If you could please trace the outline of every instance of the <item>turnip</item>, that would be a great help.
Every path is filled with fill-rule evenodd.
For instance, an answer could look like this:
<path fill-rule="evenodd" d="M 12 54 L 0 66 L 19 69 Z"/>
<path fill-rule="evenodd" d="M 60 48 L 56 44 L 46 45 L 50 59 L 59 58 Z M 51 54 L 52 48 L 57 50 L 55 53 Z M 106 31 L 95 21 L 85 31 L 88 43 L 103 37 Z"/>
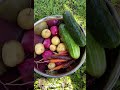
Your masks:
<path fill-rule="evenodd" d="M 23 61 L 24 57 L 24 51 L 22 46 L 18 41 L 14 40 L 11 40 L 7 42 L 3 45 L 2 51 L 2 55 L 3 61 L 6 66 L 13 67 L 19 64 Z"/>
<path fill-rule="evenodd" d="M 51 44 L 51 40 L 52 39 L 48 38 L 44 40 L 43 44 L 45 48 L 49 48 Z"/>
<path fill-rule="evenodd" d="M 41 43 L 39 43 L 35 45 L 35 52 L 37 55 L 41 55 L 45 50 L 44 45 Z"/>
<path fill-rule="evenodd" d="M 34 45 L 38 43 L 42 43 L 44 39 L 42 37 L 35 34 L 34 35 Z"/>
<path fill-rule="evenodd" d="M 50 20 L 48 20 L 47 23 L 49 27 L 54 26 L 58 26 L 60 22 L 58 21 L 60 20 L 54 19 Z"/>
<path fill-rule="evenodd" d="M 26 52 L 30 53 L 34 53 L 34 31 L 32 30 L 30 31 L 25 32 L 24 36 L 23 37 L 21 42 L 23 47 L 25 51 Z"/>
<path fill-rule="evenodd" d="M 49 38 L 51 35 L 51 31 L 48 29 L 44 29 L 41 34 L 42 37 L 45 38 Z"/>
<path fill-rule="evenodd" d="M 52 26 L 50 29 L 53 36 L 57 35 L 59 30 L 58 31 L 58 27 L 56 26 Z"/>
<path fill-rule="evenodd" d="M 46 58 L 54 54 L 53 53 L 53 52 L 49 50 L 45 51 L 42 55 L 42 56 L 44 59 L 45 61 L 46 59 Z"/>
<path fill-rule="evenodd" d="M 52 44 L 54 45 L 58 45 L 60 42 L 60 40 L 58 36 L 54 36 L 51 40 Z"/>

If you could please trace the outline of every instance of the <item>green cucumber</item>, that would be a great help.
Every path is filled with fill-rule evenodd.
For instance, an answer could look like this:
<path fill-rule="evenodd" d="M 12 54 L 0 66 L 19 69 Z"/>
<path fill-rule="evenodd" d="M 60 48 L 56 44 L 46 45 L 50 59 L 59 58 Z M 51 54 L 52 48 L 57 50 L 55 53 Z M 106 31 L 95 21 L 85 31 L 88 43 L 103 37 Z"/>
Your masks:
<path fill-rule="evenodd" d="M 89 75 L 90 75 L 97 78 L 101 77 L 104 73 L 106 69 L 106 59 L 105 52 L 104 48 L 99 45 L 99 43 L 97 43 L 95 39 L 93 37 L 90 32 L 87 31 L 87 38 L 86 53 L 87 57 L 86 58 L 86 62 L 87 66 L 86 64 L 87 68 L 86 69 Z"/>
<path fill-rule="evenodd" d="M 103 47 L 108 48 L 115 48 L 120 45 L 120 26 L 119 24 L 114 17 L 114 15 L 112 11 L 108 7 L 104 0 L 89 0 L 88 3 L 88 8 L 87 12 L 88 10 L 87 14 L 88 12 L 87 19 L 87 25 L 89 29 L 90 27 L 90 31 L 93 36 Z"/>
<path fill-rule="evenodd" d="M 67 49 L 69 52 L 72 58 L 77 59 L 80 57 L 80 48 L 74 41 L 70 35 L 65 27 L 65 25 L 64 24 L 60 24 L 59 29 L 59 33 L 63 41 L 67 48 Z"/>
<path fill-rule="evenodd" d="M 112 90 L 112 89 L 116 83 L 120 76 L 120 49 L 118 47 L 119 51 L 119 54 L 115 65 L 111 73 L 105 86 L 103 90 Z"/>
<path fill-rule="evenodd" d="M 67 12 L 64 12 L 63 17 L 64 22 L 66 26 L 69 33 L 75 42 L 77 44 L 82 47 L 84 47 L 86 44 L 86 39 L 85 35 L 83 31 L 80 27 L 78 23 L 77 23 L 72 15 L 69 11 L 65 11 Z"/>

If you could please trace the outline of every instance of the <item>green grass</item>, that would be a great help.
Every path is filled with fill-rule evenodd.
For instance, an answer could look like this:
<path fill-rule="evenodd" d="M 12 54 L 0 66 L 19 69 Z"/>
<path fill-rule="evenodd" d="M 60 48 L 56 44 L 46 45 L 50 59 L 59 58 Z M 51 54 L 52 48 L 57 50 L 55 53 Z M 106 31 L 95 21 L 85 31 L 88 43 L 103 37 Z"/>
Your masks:
<path fill-rule="evenodd" d="M 35 4 L 34 2 L 34 15 L 35 19 L 34 22 L 36 22 L 38 20 L 47 16 L 54 15 L 62 15 L 65 10 L 67 10 L 71 11 L 71 12 L 74 16 L 77 22 L 81 25 L 82 25 L 83 28 L 86 29 L 86 0 L 34 0 Z M 43 89 L 48 90 L 86 90 L 86 77 L 85 72 L 86 68 L 86 64 L 84 64 L 81 68 L 74 73 L 74 74 L 60 78 L 45 78 L 35 73 L 35 77 L 34 90 L 45 90 Z M 39 81 L 40 83 L 42 80 L 42 85 L 40 85 Z"/>

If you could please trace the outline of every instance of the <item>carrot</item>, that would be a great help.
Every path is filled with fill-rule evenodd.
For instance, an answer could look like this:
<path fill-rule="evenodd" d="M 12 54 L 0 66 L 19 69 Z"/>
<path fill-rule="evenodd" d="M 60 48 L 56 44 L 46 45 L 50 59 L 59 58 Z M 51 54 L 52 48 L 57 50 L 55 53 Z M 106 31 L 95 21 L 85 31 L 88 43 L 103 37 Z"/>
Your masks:
<path fill-rule="evenodd" d="M 53 63 L 62 62 L 66 62 L 68 60 L 62 59 L 52 59 L 48 62 Z"/>
<path fill-rule="evenodd" d="M 61 55 L 57 56 L 59 55 L 55 56 L 57 55 L 53 55 L 49 58 L 47 59 L 59 59 L 70 60 L 73 59 L 69 56 L 63 56 Z"/>
<path fill-rule="evenodd" d="M 63 64 L 51 69 L 50 71 L 59 70 L 63 68 L 66 68 L 70 66 L 75 60 L 71 60 L 73 61 L 70 61 L 66 63 Z"/>
<path fill-rule="evenodd" d="M 51 69 L 50 71 L 58 70 L 63 68 L 64 66 L 64 64 L 63 64 L 61 65 L 60 65 L 56 67 Z"/>
<path fill-rule="evenodd" d="M 65 62 L 69 60 L 61 59 L 52 59 L 44 61 L 43 59 L 42 59 L 38 61 L 34 61 L 36 64 L 41 63 L 54 63 L 61 62 Z"/>

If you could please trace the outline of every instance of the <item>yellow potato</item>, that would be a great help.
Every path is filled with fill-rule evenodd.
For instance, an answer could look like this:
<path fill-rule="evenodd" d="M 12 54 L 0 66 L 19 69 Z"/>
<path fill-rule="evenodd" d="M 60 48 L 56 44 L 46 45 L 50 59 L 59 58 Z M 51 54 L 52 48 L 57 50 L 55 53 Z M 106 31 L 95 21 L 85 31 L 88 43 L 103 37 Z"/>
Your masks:
<path fill-rule="evenodd" d="M 49 38 L 51 35 L 51 33 L 49 29 L 44 29 L 41 34 L 42 37 L 45 38 Z"/>
<path fill-rule="evenodd" d="M 50 49 L 51 51 L 55 51 L 56 50 L 56 46 L 54 45 L 50 45 Z"/>
<path fill-rule="evenodd" d="M 41 55 L 45 50 L 44 45 L 41 43 L 39 43 L 35 45 L 35 52 L 37 55 Z"/>
<path fill-rule="evenodd" d="M 48 66 L 49 69 L 52 69 L 56 66 L 55 63 L 49 63 Z"/>
<path fill-rule="evenodd" d="M 51 41 L 53 45 L 58 45 L 60 42 L 60 40 L 58 36 L 54 36 Z"/>
<path fill-rule="evenodd" d="M 57 52 L 66 51 L 66 47 L 65 47 L 64 43 L 60 43 L 57 47 Z"/>
<path fill-rule="evenodd" d="M 23 62 L 25 53 L 24 54 L 24 50 L 20 42 L 19 42 L 15 40 L 11 40 L 7 42 L 3 45 L 2 52 L 2 58 L 5 65 L 10 67 L 14 67 L 22 62 Z"/>

